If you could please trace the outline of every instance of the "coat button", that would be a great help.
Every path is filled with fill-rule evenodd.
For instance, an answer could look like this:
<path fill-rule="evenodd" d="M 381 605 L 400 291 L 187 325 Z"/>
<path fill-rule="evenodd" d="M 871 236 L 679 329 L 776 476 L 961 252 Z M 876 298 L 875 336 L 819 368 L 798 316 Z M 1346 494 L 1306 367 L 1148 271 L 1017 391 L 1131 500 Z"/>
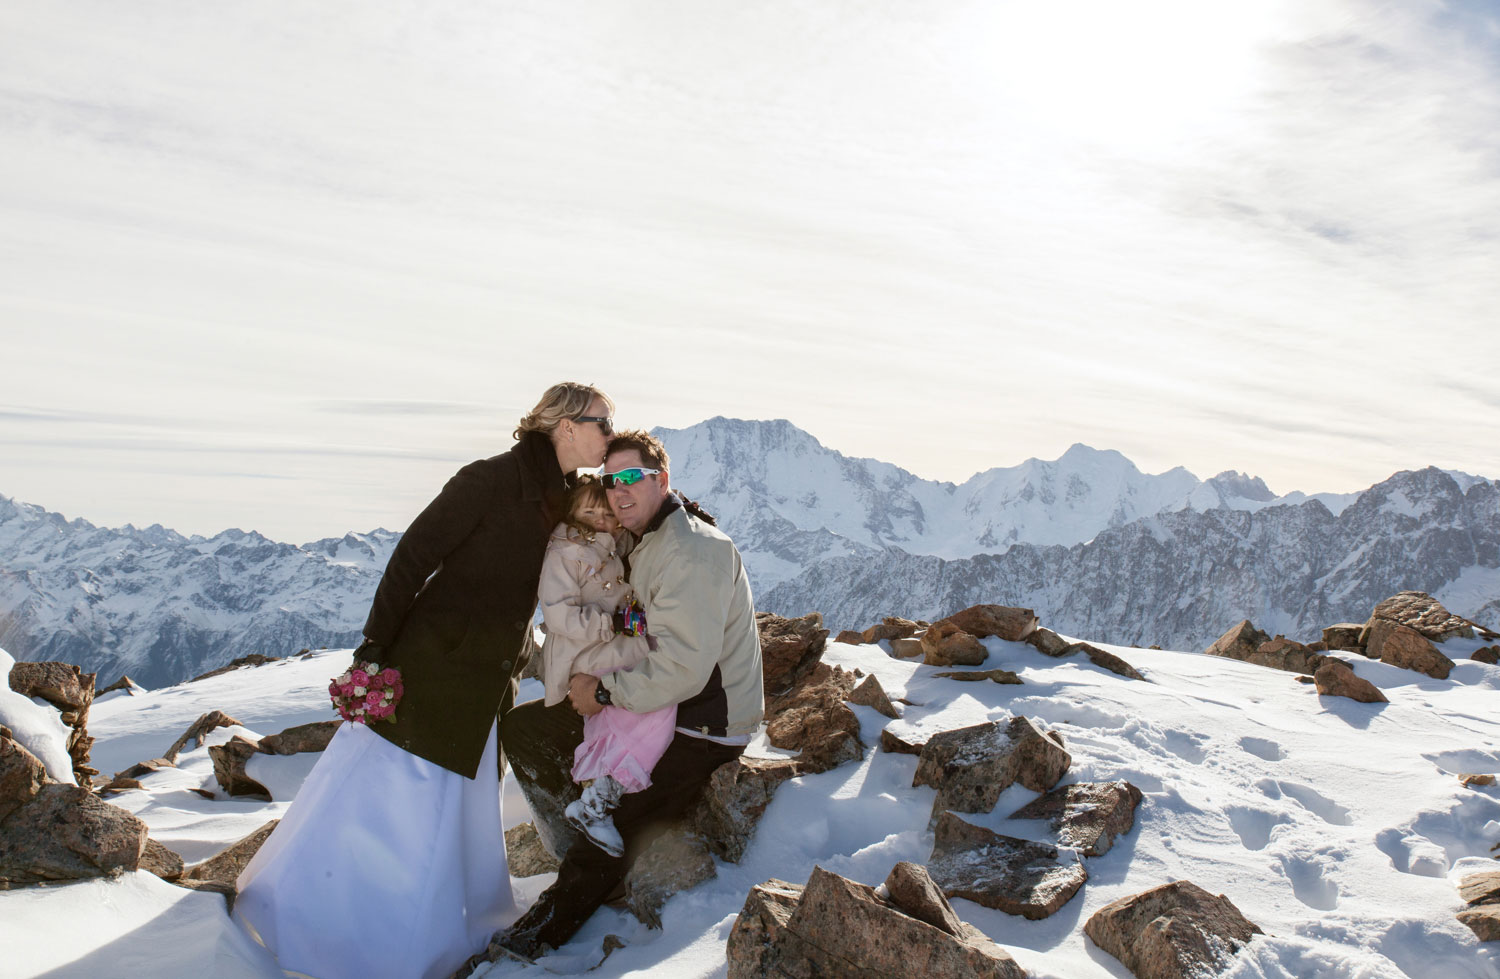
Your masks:
<path fill-rule="evenodd" d="M 500 668 L 502 672 L 509 672 L 512 667 L 512 661 L 508 660 L 500 662 Z"/>
<path fill-rule="evenodd" d="M 526 620 L 520 620 L 515 623 L 515 628 L 518 630 L 524 630 L 530 623 Z"/>

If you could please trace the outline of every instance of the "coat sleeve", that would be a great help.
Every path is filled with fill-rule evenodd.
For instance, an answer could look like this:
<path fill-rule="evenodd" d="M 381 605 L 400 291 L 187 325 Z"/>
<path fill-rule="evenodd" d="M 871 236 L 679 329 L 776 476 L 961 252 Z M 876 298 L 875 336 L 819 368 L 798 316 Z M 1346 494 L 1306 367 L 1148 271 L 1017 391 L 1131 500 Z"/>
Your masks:
<path fill-rule="evenodd" d="M 702 692 L 723 652 L 726 618 L 730 606 L 734 577 L 700 548 L 690 548 L 667 561 L 646 595 L 639 595 L 646 609 L 647 629 L 657 644 L 640 664 L 602 679 L 615 704 L 637 713 L 646 713 L 684 701 Z"/>
<path fill-rule="evenodd" d="M 583 601 L 581 597 L 587 563 L 578 556 L 578 549 L 564 545 L 550 547 L 543 562 L 538 592 L 543 619 L 548 635 L 561 635 L 583 642 L 608 640 L 613 634 L 612 614 Z"/>
<path fill-rule="evenodd" d="M 394 641 L 413 601 L 432 574 L 437 571 L 446 556 L 463 542 L 479 523 L 491 502 L 498 482 L 488 470 L 483 460 L 464 467 L 447 482 L 439 494 L 412 522 L 395 548 L 376 593 L 362 633 L 373 642 L 389 644 Z"/>

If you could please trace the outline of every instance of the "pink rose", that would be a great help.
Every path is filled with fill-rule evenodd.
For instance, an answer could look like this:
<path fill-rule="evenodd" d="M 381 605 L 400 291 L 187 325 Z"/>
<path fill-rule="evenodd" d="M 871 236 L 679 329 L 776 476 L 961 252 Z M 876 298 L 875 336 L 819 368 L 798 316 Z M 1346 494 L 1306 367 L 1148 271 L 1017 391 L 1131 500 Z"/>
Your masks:
<path fill-rule="evenodd" d="M 365 698 L 364 705 L 366 710 L 373 710 L 381 706 L 383 699 L 380 693 L 371 691 Z"/>
<path fill-rule="evenodd" d="M 368 686 L 371 678 L 363 669 L 354 669 L 351 674 L 351 681 L 356 686 Z"/>
<path fill-rule="evenodd" d="M 380 672 L 380 679 L 388 686 L 392 686 L 398 683 L 400 679 L 400 674 L 397 669 L 389 667 Z"/>

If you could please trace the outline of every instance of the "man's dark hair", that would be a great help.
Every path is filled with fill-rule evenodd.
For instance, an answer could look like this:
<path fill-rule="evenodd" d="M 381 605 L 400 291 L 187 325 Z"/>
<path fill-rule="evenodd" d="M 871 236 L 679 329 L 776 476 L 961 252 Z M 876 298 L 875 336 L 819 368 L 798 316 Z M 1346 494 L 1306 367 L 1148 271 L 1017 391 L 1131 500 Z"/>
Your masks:
<path fill-rule="evenodd" d="M 663 443 L 649 432 L 642 430 L 627 430 L 616 433 L 607 446 L 606 455 L 621 451 L 634 450 L 638 452 L 643 466 L 670 472 L 669 458 Z"/>

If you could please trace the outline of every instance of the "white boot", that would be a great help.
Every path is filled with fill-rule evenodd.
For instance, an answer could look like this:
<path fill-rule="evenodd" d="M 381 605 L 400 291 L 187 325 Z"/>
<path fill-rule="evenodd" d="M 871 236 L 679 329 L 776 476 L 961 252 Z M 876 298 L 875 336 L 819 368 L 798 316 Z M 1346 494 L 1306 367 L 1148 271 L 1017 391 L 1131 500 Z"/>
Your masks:
<path fill-rule="evenodd" d="M 614 823 L 611 814 L 623 793 L 623 787 L 612 776 L 604 776 L 592 781 L 584 790 L 580 798 L 565 808 L 565 817 L 569 823 L 602 850 L 611 856 L 618 857 L 623 855 L 623 840 Z"/>

